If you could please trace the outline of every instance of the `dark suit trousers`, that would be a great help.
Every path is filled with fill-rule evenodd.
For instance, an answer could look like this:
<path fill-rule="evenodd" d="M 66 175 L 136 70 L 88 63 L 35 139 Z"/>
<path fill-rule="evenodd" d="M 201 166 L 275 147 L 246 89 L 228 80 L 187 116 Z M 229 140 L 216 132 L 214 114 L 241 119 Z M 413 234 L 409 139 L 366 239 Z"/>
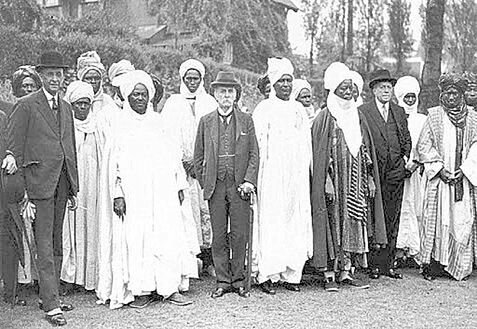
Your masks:
<path fill-rule="evenodd" d="M 395 169 L 386 170 L 384 177 L 381 178 L 381 188 L 385 217 L 385 221 L 388 243 L 386 248 L 371 251 L 371 263 L 374 268 L 379 268 L 382 272 L 386 272 L 393 267 L 396 251 L 396 245 L 400 220 L 400 216 L 403 194 L 404 182 L 405 181 L 398 176 L 402 176 L 402 168 Z"/>
<path fill-rule="evenodd" d="M 8 232 L 7 223 L 10 219 L 6 209 L 5 212 L 0 213 L 2 217 L 0 220 L 0 232 L 1 254 L 0 256 L 1 262 L 0 266 L 2 271 L 0 277 L 3 277 L 4 285 L 4 296 L 5 300 L 9 302 L 12 300 L 14 287 L 18 273 L 19 258 L 15 250 L 15 246 L 13 240 L 11 236 Z"/>
<path fill-rule="evenodd" d="M 59 274 L 61 269 L 62 253 L 62 233 L 63 223 L 69 191 L 69 185 L 66 171 L 62 170 L 56 189 L 54 196 L 47 199 L 37 199 L 32 201 L 36 206 L 36 218 L 34 224 L 34 230 L 37 249 L 37 262 L 39 274 L 40 297 L 43 303 L 44 310 L 48 312 L 53 309 L 59 307 L 58 291 L 59 287 Z"/>
<path fill-rule="evenodd" d="M 246 248 L 248 233 L 248 223 L 250 211 L 249 203 L 241 199 L 236 189 L 234 179 L 228 177 L 223 181 L 217 180 L 214 192 L 209 202 L 209 207 L 213 232 L 212 249 L 212 255 L 216 273 L 217 285 L 220 288 L 228 288 L 232 286 L 235 288 L 243 287 L 245 278 L 245 262 Z M 229 217 L 230 219 L 230 235 L 227 234 L 228 230 Z M 232 255 L 230 258 L 230 251 L 232 251 Z"/>

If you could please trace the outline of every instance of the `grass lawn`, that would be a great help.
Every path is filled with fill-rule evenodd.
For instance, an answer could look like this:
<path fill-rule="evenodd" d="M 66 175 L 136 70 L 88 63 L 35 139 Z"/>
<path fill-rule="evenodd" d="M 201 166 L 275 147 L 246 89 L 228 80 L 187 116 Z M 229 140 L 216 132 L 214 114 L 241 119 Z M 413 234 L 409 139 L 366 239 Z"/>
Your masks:
<path fill-rule="evenodd" d="M 195 303 L 189 306 L 181 307 L 162 302 L 158 302 L 142 310 L 137 310 L 125 307 L 119 310 L 110 310 L 106 307 L 96 305 L 94 294 L 81 294 L 65 297 L 65 301 L 73 303 L 76 308 L 67 314 L 68 325 L 64 328 L 209 328 L 213 329 L 226 328 L 477 328 L 477 276 L 475 272 L 468 281 L 458 282 L 441 277 L 432 283 L 423 280 L 415 269 L 405 269 L 403 280 L 393 280 L 385 277 L 373 282 L 370 289 L 361 291 L 343 287 L 339 293 L 326 293 L 314 277 L 304 276 L 302 292 L 297 293 L 278 288 L 276 296 L 267 296 L 256 288 L 249 299 L 244 299 L 235 294 L 228 294 L 216 301 L 209 297 L 215 285 L 212 278 L 191 282 L 191 291 L 188 295 Z M 13 312 L 9 305 L 0 302 L 0 328 L 48 328 L 52 327 L 43 319 L 43 314 L 36 306 L 36 297 L 30 297 L 27 307 L 16 307 Z"/>

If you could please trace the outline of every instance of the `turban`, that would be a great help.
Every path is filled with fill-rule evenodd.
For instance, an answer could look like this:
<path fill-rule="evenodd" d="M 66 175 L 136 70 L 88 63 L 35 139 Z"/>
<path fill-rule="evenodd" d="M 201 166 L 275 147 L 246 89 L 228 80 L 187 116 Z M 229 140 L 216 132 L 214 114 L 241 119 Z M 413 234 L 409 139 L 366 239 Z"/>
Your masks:
<path fill-rule="evenodd" d="M 135 87 L 139 84 L 143 84 L 147 88 L 149 95 L 149 102 L 151 102 L 155 94 L 155 88 L 152 80 L 149 74 L 141 70 L 135 70 L 124 74 L 124 79 L 121 79 L 121 85 L 119 86 L 121 93 L 127 102 L 127 97 L 131 94 Z"/>
<path fill-rule="evenodd" d="M 290 98 L 294 100 L 296 100 L 303 89 L 308 89 L 311 93 L 312 89 L 311 86 L 308 81 L 301 79 L 295 79 L 293 82 L 293 86 L 291 96 Z"/>
<path fill-rule="evenodd" d="M 394 92 L 398 101 L 398 104 L 405 109 L 406 113 L 408 114 L 417 112 L 418 104 L 418 98 L 420 91 L 420 87 L 419 83 L 417 79 L 411 76 L 405 76 L 398 79 L 396 84 L 394 88 Z M 411 106 L 407 105 L 404 101 L 404 97 L 410 93 L 415 94 L 417 99 L 415 104 Z"/>
<path fill-rule="evenodd" d="M 467 80 L 461 75 L 453 73 L 447 73 L 440 76 L 439 81 L 439 87 L 441 91 L 441 93 L 445 91 L 449 88 L 451 87 L 455 87 L 457 89 L 463 94 L 467 88 Z"/>
<path fill-rule="evenodd" d="M 326 70 L 325 69 L 324 78 L 324 87 L 325 89 L 330 91 L 331 93 L 334 92 L 337 87 L 344 79 L 340 78 L 344 71 L 347 75 L 349 71 L 349 68 L 344 64 L 340 62 L 335 62 L 331 64 L 330 64 Z M 346 79 L 352 79 L 351 75 Z"/>
<path fill-rule="evenodd" d="M 468 85 L 473 84 L 477 84 L 477 74 L 472 72 L 466 72 L 463 74 L 463 78 L 466 80 L 467 84 Z"/>
<path fill-rule="evenodd" d="M 77 75 L 78 79 L 82 80 L 86 73 L 91 70 L 95 70 L 102 76 L 104 75 L 105 69 L 98 54 L 94 51 L 90 51 L 82 54 L 77 60 Z"/>
<path fill-rule="evenodd" d="M 293 74 L 294 70 L 293 66 L 289 59 L 285 58 L 274 58 L 268 58 L 268 66 L 267 75 L 270 81 L 271 86 L 275 85 L 278 80 L 282 78 L 283 75 L 290 75 L 293 79 Z M 272 87 L 272 93 L 274 92 Z"/>
<path fill-rule="evenodd" d="M 110 67 L 108 73 L 109 79 L 112 85 L 118 87 L 120 83 L 120 82 L 117 78 L 121 75 L 135 70 L 135 68 L 131 63 L 130 61 L 123 59 L 116 63 L 113 63 Z"/>
<path fill-rule="evenodd" d="M 180 65 L 179 72 L 181 79 L 180 92 L 183 96 L 187 98 L 191 98 L 195 97 L 200 94 L 205 93 L 204 84 L 205 68 L 203 64 L 199 61 L 194 59 L 188 59 Z M 197 90 L 192 94 L 185 84 L 183 80 L 187 72 L 192 69 L 199 72 L 201 76 L 200 84 Z"/>
<path fill-rule="evenodd" d="M 82 98 L 87 98 L 92 102 L 94 98 L 94 94 L 93 89 L 91 85 L 85 82 L 81 81 L 74 81 L 68 85 L 64 98 L 64 100 L 71 104 L 77 101 Z"/>
<path fill-rule="evenodd" d="M 363 90 L 364 85 L 364 81 L 362 77 L 359 73 L 355 71 L 351 71 L 351 75 L 353 83 L 357 85 L 360 96 Z"/>
<path fill-rule="evenodd" d="M 12 88 L 14 96 L 19 97 L 21 93 L 20 90 L 22 86 L 23 80 L 28 77 L 32 78 L 36 84 L 37 88 L 41 88 L 42 84 L 41 79 L 33 66 L 25 65 L 27 66 L 21 66 L 13 73 L 12 80 Z"/>

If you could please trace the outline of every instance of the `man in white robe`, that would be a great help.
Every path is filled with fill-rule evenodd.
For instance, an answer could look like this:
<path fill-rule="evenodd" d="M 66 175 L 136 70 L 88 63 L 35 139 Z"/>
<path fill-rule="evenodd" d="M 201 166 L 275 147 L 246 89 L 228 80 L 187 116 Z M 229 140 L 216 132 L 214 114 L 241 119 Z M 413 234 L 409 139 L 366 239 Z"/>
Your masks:
<path fill-rule="evenodd" d="M 212 238 L 211 233 L 210 215 L 207 203 L 204 201 L 203 194 L 193 168 L 193 156 L 198 124 L 203 116 L 216 110 L 218 105 L 214 98 L 205 91 L 204 84 L 205 68 L 202 63 L 194 59 L 189 59 L 180 66 L 179 72 L 181 80 L 180 93 L 171 95 L 165 104 L 161 114 L 163 122 L 168 134 L 179 143 L 182 153 L 182 162 L 187 175 L 188 188 L 184 192 L 184 201 L 182 205 L 183 220 L 188 232 L 188 240 L 191 253 L 195 255 L 200 253 L 202 248 L 205 254 L 210 251 Z M 188 280 L 184 277 L 182 290 L 188 290 Z M 210 264 L 205 263 L 204 269 Z"/>
<path fill-rule="evenodd" d="M 68 86 L 64 99 L 71 104 L 74 114 L 74 122 L 79 180 L 78 207 L 75 211 L 67 211 L 63 225 L 63 261 L 61 273 L 61 280 L 83 286 L 87 291 L 96 289 L 98 269 L 97 256 L 98 226 L 98 211 L 97 213 L 99 158 L 99 148 L 95 117 L 90 111 L 94 98 L 93 88 L 90 84 L 80 81 L 74 81 Z"/>
<path fill-rule="evenodd" d="M 258 104 L 253 116 L 255 124 L 260 156 L 258 183 L 258 203 L 257 242 L 258 281 L 262 290 L 270 295 L 275 293 L 272 283 L 281 281 L 286 289 L 298 291 L 304 264 L 312 255 L 312 228 L 310 196 L 311 137 L 308 119 L 300 104 L 290 98 L 293 78 L 293 66 L 288 59 L 270 58 L 268 62 L 268 75 L 272 88 L 269 98 Z"/>
<path fill-rule="evenodd" d="M 472 250 L 472 229 L 475 224 L 477 198 L 474 192 L 477 182 L 477 112 L 468 110 L 464 103 L 464 93 L 466 86 L 466 82 L 461 76 L 454 74 L 444 74 L 439 81 L 441 105 L 428 110 L 429 114 L 423 128 L 417 147 L 420 162 L 424 163 L 426 181 L 426 189 L 419 259 L 424 265 L 423 275 L 426 280 L 433 280 L 439 273 L 441 267 L 456 280 L 462 280 L 471 274 L 473 265 Z"/>
<path fill-rule="evenodd" d="M 315 110 L 312 104 L 312 88 L 309 82 L 305 80 L 301 79 L 295 79 L 293 82 L 293 86 L 292 93 L 290 98 L 302 104 L 305 113 L 309 120 L 310 127 L 311 127 L 316 116 Z"/>
<path fill-rule="evenodd" d="M 417 79 L 411 76 L 404 76 L 399 79 L 394 87 L 394 91 L 399 105 L 404 108 L 407 116 L 408 126 L 411 137 L 412 147 L 410 156 L 406 164 L 407 176 L 404 183 L 404 188 L 399 229 L 397 240 L 396 248 L 401 249 L 398 253 L 398 259 L 402 259 L 409 256 L 413 257 L 418 254 L 420 247 L 419 225 L 422 220 L 422 212 L 424 188 L 422 180 L 422 175 L 421 166 L 418 161 L 417 148 L 417 143 L 423 126 L 426 119 L 425 115 L 418 113 L 420 87 Z"/>

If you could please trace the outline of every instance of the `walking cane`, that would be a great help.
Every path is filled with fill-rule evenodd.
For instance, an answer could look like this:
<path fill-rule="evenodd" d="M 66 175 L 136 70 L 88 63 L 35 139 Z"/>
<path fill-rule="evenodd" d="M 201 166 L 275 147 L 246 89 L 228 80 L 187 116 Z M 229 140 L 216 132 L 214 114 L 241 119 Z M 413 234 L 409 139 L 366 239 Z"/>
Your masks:
<path fill-rule="evenodd" d="M 255 192 L 252 191 L 250 194 L 249 203 L 250 209 L 249 222 L 248 233 L 247 256 L 247 282 L 246 287 L 248 292 L 250 292 L 251 288 L 252 276 L 252 262 L 253 254 L 252 250 L 253 244 L 253 226 L 254 210 L 253 208 L 256 200 L 256 196 Z"/>

